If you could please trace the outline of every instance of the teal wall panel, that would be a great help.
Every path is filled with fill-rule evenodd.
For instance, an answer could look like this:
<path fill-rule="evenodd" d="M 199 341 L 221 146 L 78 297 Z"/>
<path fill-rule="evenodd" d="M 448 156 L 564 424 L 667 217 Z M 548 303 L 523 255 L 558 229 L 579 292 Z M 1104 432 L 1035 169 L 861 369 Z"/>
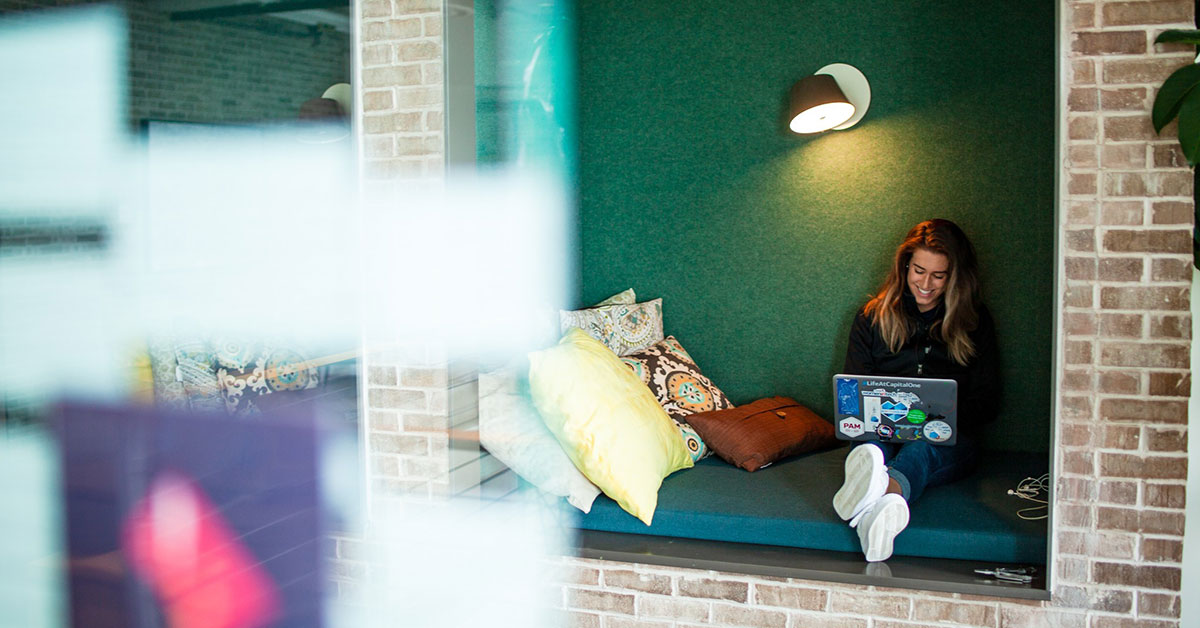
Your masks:
<path fill-rule="evenodd" d="M 476 92 L 476 162 L 482 166 L 502 163 L 503 157 L 500 104 L 501 100 L 501 86 L 497 73 L 498 42 L 497 37 L 497 11 L 496 0 L 473 0 L 474 20 L 473 43 Z"/>
<path fill-rule="evenodd" d="M 754 3 L 589 0 L 578 4 L 581 305 L 633 286 L 641 299 L 663 297 L 667 333 L 677 336 L 707 374 L 738 404 L 774 394 L 792 395 L 828 417 L 832 406 L 829 377 L 841 368 L 851 317 L 880 283 L 894 249 L 910 225 L 940 216 L 957 221 L 973 239 L 980 254 L 986 298 L 998 321 L 1006 393 L 1001 402 L 1004 430 L 992 430 L 988 443 L 997 448 L 1044 450 L 1048 446 L 1052 387 L 1054 236 L 1055 25 L 1053 3 L 837 1 Z M 787 132 L 783 113 L 788 89 L 796 80 L 833 61 L 855 64 L 871 81 L 873 101 L 863 121 L 850 130 L 806 137 Z"/>

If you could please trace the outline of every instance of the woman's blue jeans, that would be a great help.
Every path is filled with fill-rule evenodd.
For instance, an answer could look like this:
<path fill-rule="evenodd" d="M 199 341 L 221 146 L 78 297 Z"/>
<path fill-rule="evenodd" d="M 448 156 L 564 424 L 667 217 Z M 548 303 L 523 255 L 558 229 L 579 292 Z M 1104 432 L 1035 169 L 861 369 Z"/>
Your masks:
<path fill-rule="evenodd" d="M 923 441 L 903 443 L 865 442 L 861 445 L 880 447 L 883 453 L 889 476 L 897 481 L 901 488 L 903 497 L 910 503 L 919 498 L 926 488 L 956 481 L 970 473 L 974 469 L 978 451 L 975 443 L 960 434 L 957 443 L 951 446 L 933 446 Z"/>

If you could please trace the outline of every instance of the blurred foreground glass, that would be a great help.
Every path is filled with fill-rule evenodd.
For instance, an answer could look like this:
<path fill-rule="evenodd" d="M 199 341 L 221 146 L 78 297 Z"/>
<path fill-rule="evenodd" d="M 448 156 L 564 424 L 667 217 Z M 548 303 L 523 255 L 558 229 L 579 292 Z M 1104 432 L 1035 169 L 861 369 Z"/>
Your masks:
<path fill-rule="evenodd" d="M 85 615 L 98 621 L 131 613 L 153 625 L 182 623 L 178 594 L 200 543 L 250 579 L 231 588 L 259 592 L 227 616 L 251 625 L 282 617 L 329 617 L 333 625 L 363 625 L 354 618 L 390 623 L 402 613 L 444 626 L 443 617 L 490 617 L 491 625 L 554 625 L 541 601 L 546 558 L 563 554 L 556 509 L 516 491 L 511 506 L 482 501 L 400 506 L 390 495 L 378 495 L 362 543 L 382 548 L 365 560 L 362 603 L 311 610 L 326 552 L 315 570 L 273 572 L 270 563 L 285 555 L 249 539 L 271 513 L 271 489 L 292 486 L 275 474 L 290 468 L 292 481 L 341 487 L 321 497 L 358 510 L 358 484 L 335 476 L 364 477 L 369 454 L 321 460 L 312 436 L 276 440 L 269 428 L 295 434 L 314 407 L 264 404 L 262 416 L 205 418 L 160 407 L 127 405 L 137 388 L 128 357 L 156 339 L 230 338 L 288 346 L 312 356 L 399 352 L 416 340 L 452 356 L 492 362 L 536 348 L 557 335 L 555 310 L 567 303 L 569 199 L 564 144 L 517 154 L 553 154 L 553 167 L 503 170 L 486 175 L 457 175 L 448 186 L 401 185 L 362 195 L 344 145 L 324 141 L 314 128 L 240 128 L 152 123 L 142 143 L 122 135 L 123 25 L 113 10 L 87 10 L 0 21 L 0 65 L 31 80 L 23 101 L 0 121 L 0 134 L 21 140 L 0 145 L 6 185 L 0 186 L 0 217 L 7 235 L 0 258 L 0 396 L 52 406 L 61 398 L 76 400 L 60 417 L 64 438 L 91 453 L 63 458 L 72 590 L 102 592 Z M 0 556 L 23 551 L 17 565 L 44 560 L 47 578 L 29 578 L 4 598 L 28 605 L 19 611 L 54 625 L 67 614 L 53 576 L 68 552 L 29 530 L 48 530 L 46 508 L 14 513 Z M 53 458 L 13 456 L 19 477 L 49 466 Z M 25 498 L 58 501 L 49 479 L 28 486 Z M 65 91 L 72 103 L 90 103 L 89 115 L 72 117 L 54 102 Z M 311 598 L 294 607 L 288 574 L 297 574 Z M 284 518 L 304 523 L 311 493 L 305 493 Z M 462 589 L 476 591 L 471 607 L 455 603 Z M 70 246 L 44 235 L 74 233 Z M 463 496 L 484 496 L 479 480 Z M 280 481 L 265 488 L 255 483 L 273 477 Z M 318 525 L 304 533 L 324 540 Z M 126 592 L 107 602 L 112 587 Z"/>

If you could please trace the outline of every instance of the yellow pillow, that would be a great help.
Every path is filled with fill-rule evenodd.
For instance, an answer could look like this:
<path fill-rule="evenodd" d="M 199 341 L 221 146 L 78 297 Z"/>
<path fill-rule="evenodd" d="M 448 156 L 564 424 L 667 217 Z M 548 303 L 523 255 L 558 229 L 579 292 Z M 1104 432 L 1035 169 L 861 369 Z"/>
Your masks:
<path fill-rule="evenodd" d="M 678 470 L 691 467 L 693 463 L 679 432 L 647 386 L 608 348 L 578 328 L 571 328 L 555 347 L 530 354 L 530 385 L 533 400 L 543 419 L 576 467 L 592 482 L 630 514 L 650 525 L 657 502 L 657 494 L 663 478 Z"/>
<path fill-rule="evenodd" d="M 152 358 L 147 347 L 143 345 L 132 348 L 129 353 L 128 372 L 130 387 L 129 391 L 132 400 L 142 403 L 153 403 L 155 398 L 154 382 L 152 364 Z"/>

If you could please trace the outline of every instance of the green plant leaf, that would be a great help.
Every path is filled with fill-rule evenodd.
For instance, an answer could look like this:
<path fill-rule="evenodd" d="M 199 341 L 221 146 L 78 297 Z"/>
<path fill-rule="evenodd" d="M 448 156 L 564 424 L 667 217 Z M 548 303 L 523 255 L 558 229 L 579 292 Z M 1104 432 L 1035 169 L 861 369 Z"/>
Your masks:
<path fill-rule="evenodd" d="M 1185 157 L 1190 166 L 1195 166 L 1200 156 L 1200 90 L 1191 90 L 1184 99 L 1179 109 L 1179 119 L 1178 136 Z"/>
<path fill-rule="evenodd" d="M 1173 29 L 1162 32 L 1156 39 L 1154 43 L 1183 43 L 1195 45 L 1200 45 L 1200 30 L 1189 30 Z"/>
<path fill-rule="evenodd" d="M 1183 100 L 1200 81 L 1200 65 L 1192 64 L 1178 69 L 1166 79 L 1155 98 L 1152 110 L 1152 121 L 1156 132 L 1161 133 L 1162 129 L 1179 113 L 1180 106 Z"/>

